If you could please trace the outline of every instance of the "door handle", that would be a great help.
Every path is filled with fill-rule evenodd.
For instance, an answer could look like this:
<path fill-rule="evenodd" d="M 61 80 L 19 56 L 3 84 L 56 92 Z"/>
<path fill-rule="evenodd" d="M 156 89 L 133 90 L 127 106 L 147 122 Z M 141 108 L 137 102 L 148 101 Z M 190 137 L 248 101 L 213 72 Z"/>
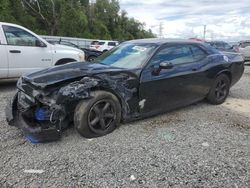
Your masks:
<path fill-rule="evenodd" d="M 21 53 L 21 51 L 19 50 L 11 50 L 8 52 L 13 53 Z"/>

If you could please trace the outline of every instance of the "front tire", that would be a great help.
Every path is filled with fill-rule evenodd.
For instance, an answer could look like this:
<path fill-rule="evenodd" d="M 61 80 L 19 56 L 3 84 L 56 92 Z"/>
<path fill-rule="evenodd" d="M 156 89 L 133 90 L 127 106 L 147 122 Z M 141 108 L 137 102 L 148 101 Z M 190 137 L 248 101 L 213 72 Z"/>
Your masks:
<path fill-rule="evenodd" d="M 229 93 L 230 85 L 230 80 L 228 76 L 224 74 L 220 74 L 222 75 L 217 76 L 211 88 L 207 97 L 208 102 L 212 104 L 218 105 L 223 103 L 226 99 Z"/>
<path fill-rule="evenodd" d="M 119 101 L 116 96 L 108 92 L 104 91 L 93 91 L 93 98 L 88 100 L 84 100 L 80 101 L 75 110 L 74 117 L 74 122 L 76 130 L 84 137 L 89 138 L 103 136 L 112 132 L 119 125 L 121 117 L 121 107 Z"/>

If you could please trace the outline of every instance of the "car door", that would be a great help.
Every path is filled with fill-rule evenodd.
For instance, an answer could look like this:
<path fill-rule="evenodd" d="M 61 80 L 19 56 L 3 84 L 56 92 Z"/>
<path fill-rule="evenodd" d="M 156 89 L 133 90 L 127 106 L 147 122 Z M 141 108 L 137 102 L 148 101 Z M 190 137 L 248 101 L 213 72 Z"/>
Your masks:
<path fill-rule="evenodd" d="M 6 46 L 4 43 L 4 37 L 1 26 L 0 28 L 0 58 L 1 56 L 0 65 L 0 78 L 7 78 L 8 72 L 8 59 L 7 55 Z"/>
<path fill-rule="evenodd" d="M 3 31 L 6 38 L 6 44 L 7 42 L 6 48 L 8 56 L 9 64 L 9 70 L 8 77 L 18 77 L 25 73 L 36 71 L 50 66 L 52 65 L 52 54 L 51 47 L 46 45 L 42 42 L 36 37 L 27 31 L 21 28 L 15 27 L 16 26 L 2 25 Z"/>
<path fill-rule="evenodd" d="M 141 113 L 149 113 L 153 114 L 172 109 L 185 105 L 192 103 L 199 100 L 204 97 L 205 93 L 208 91 L 203 90 L 204 74 L 200 69 L 202 69 L 201 62 L 204 64 L 204 60 L 206 55 L 204 51 L 202 59 L 198 60 L 198 58 L 193 56 L 193 52 L 191 49 L 191 45 L 182 45 L 176 44 L 162 47 L 152 58 L 149 62 L 145 69 L 142 71 L 140 83 L 140 100 L 143 101 L 143 105 L 139 107 L 141 107 Z M 167 69 L 161 69 L 160 67 L 161 63 L 166 63 L 170 65 Z"/>

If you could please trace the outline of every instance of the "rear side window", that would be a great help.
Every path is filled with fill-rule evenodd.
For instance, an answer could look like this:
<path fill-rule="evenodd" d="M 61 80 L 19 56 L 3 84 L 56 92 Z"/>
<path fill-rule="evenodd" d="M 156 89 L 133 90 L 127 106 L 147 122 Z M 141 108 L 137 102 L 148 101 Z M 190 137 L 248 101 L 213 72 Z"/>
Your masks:
<path fill-rule="evenodd" d="M 116 43 L 114 42 L 108 42 L 108 46 L 116 46 Z"/>
<path fill-rule="evenodd" d="M 214 47 L 214 43 L 210 42 L 206 42 L 211 46 Z"/>
<path fill-rule="evenodd" d="M 229 43 L 224 43 L 224 48 L 227 49 L 231 49 L 233 47 L 228 44 Z"/>
<path fill-rule="evenodd" d="M 232 48 L 228 43 L 224 42 L 209 42 L 209 44 L 213 47 L 217 49 L 231 49 Z"/>
<path fill-rule="evenodd" d="M 190 63 L 195 61 L 192 53 L 189 46 L 188 45 L 184 46 L 183 45 L 181 46 L 177 45 L 177 46 L 166 47 L 166 48 L 160 50 L 151 60 L 150 65 L 158 65 L 162 62 L 170 62 L 176 65 L 181 64 Z"/>
<path fill-rule="evenodd" d="M 198 61 L 206 57 L 207 56 L 206 52 L 205 52 L 200 48 L 196 46 L 192 46 L 194 45 L 190 46 L 191 50 L 193 55 L 194 61 Z"/>
<path fill-rule="evenodd" d="M 92 40 L 91 45 L 98 45 L 99 41 L 93 41 Z"/>
<path fill-rule="evenodd" d="M 3 30 L 6 37 L 7 43 L 8 45 L 23 46 L 36 46 L 36 42 L 39 40 L 37 38 L 28 32 L 22 29 L 15 27 L 11 26 L 7 26 L 3 25 Z"/>
<path fill-rule="evenodd" d="M 104 42 L 98 42 L 98 45 L 104 45 L 106 43 Z"/>
<path fill-rule="evenodd" d="M 214 43 L 213 45 L 214 47 L 219 49 L 224 48 L 224 44 L 222 43 L 216 42 L 218 43 Z"/>
<path fill-rule="evenodd" d="M 213 47 L 219 49 L 224 48 L 224 43 L 218 42 L 210 42 L 209 44 Z"/>

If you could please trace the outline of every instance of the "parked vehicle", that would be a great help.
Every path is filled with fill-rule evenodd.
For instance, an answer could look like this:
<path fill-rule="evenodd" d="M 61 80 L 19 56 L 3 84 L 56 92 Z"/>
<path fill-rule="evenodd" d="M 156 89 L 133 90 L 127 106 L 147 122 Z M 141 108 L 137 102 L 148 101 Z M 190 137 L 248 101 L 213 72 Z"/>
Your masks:
<path fill-rule="evenodd" d="M 230 52 L 234 52 L 238 53 L 239 52 L 238 48 L 235 48 L 227 43 L 223 41 L 206 41 L 206 43 L 210 44 L 210 45 L 220 51 Z"/>
<path fill-rule="evenodd" d="M 84 53 L 85 51 L 86 60 L 90 62 L 93 61 L 98 57 L 103 54 L 103 52 L 92 49 L 83 48 Z"/>
<path fill-rule="evenodd" d="M 230 87 L 240 79 L 244 70 L 244 61 L 240 54 L 227 52 L 225 55 L 208 45 L 192 41 L 171 41 L 163 39 L 147 39 L 124 42 L 118 47 L 102 55 L 93 63 L 74 63 L 47 69 L 20 77 L 17 86 L 18 92 L 6 109 L 6 117 L 10 125 L 15 125 L 23 129 L 26 136 L 33 142 L 41 142 L 59 139 L 61 131 L 73 122 L 78 132 L 83 136 L 89 138 L 106 135 L 114 130 L 121 121 L 125 122 L 150 116 L 193 103 L 205 99 L 212 104 L 218 105 L 224 102 L 228 95 Z"/>
<path fill-rule="evenodd" d="M 250 41 L 241 41 L 239 44 L 239 50 L 240 52 L 243 56 L 245 60 L 246 61 L 250 61 Z"/>
<path fill-rule="evenodd" d="M 84 61 L 84 52 L 77 49 L 61 45 L 52 45 L 34 33 L 27 29 L 18 25 L 8 23 L 0 22 L 0 55 L 1 59 L 0 68 L 0 78 L 11 78 L 20 77 L 22 74 L 35 71 L 55 65 L 60 65 L 71 62 L 76 61 Z"/>
<path fill-rule="evenodd" d="M 59 44 L 68 46 L 76 48 L 81 50 L 84 51 L 85 55 L 85 59 L 88 61 L 92 61 L 102 54 L 102 52 L 95 50 L 91 49 L 83 48 L 73 43 L 68 41 L 58 40 L 47 40 L 49 43 L 54 44 Z"/>
<path fill-rule="evenodd" d="M 73 43 L 68 41 L 64 41 L 60 39 L 58 40 L 47 40 L 47 42 L 49 42 L 51 44 L 58 44 L 68 46 L 82 50 L 82 48 L 77 45 Z"/>
<path fill-rule="evenodd" d="M 92 41 L 90 47 L 90 49 L 93 49 L 98 51 L 105 52 L 110 50 L 119 44 L 118 41 L 106 41 L 102 40 L 100 41 Z"/>

